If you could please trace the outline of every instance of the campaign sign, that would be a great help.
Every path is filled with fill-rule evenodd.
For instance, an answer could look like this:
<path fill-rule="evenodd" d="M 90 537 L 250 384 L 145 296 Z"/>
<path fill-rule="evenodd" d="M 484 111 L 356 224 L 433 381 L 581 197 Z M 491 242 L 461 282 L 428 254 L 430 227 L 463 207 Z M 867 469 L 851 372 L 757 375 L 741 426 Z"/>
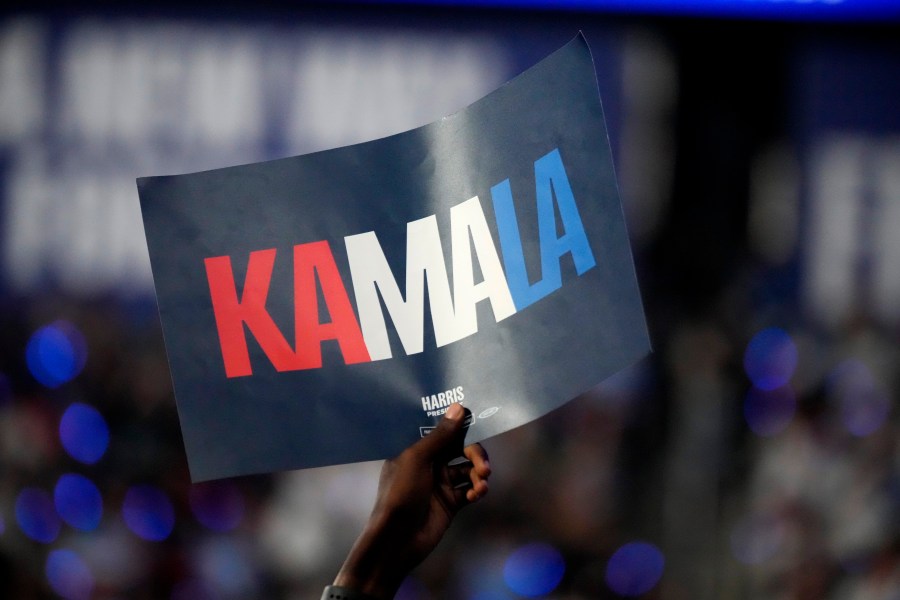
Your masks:
<path fill-rule="evenodd" d="M 422 127 L 382 139 L 313 154 L 186 175 L 140 178 L 138 188 L 165 340 L 192 478 L 197 480 L 393 457 L 431 429 L 452 402 L 461 402 L 472 414 L 466 442 L 479 441 L 541 417 L 648 353 L 649 342 L 621 208 L 592 60 L 586 41 L 580 36 L 496 91 L 459 112 Z"/>

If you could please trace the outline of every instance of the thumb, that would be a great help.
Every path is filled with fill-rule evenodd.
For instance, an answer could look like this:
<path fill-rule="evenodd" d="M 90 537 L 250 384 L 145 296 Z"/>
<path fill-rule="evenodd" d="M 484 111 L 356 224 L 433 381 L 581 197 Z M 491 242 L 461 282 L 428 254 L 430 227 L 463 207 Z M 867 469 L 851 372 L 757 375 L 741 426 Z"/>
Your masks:
<path fill-rule="evenodd" d="M 457 446 L 458 454 L 462 454 L 463 440 L 462 430 L 464 426 L 465 416 L 465 409 L 459 403 L 453 403 L 447 410 L 438 425 L 427 435 L 416 443 L 413 447 L 425 460 L 432 461 Z"/>

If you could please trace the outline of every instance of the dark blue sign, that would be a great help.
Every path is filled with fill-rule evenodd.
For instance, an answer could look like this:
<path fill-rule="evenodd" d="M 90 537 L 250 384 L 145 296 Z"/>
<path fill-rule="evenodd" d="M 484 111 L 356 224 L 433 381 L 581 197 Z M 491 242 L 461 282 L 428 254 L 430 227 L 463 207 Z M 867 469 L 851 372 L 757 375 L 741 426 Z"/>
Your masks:
<path fill-rule="evenodd" d="M 383 458 L 394 455 L 431 429 L 452 402 L 461 402 L 472 414 L 467 441 L 478 441 L 528 422 L 557 407 L 649 352 L 649 342 L 619 200 L 592 60 L 581 35 L 547 59 L 468 108 L 424 127 L 375 141 L 302 156 L 187 175 L 143 178 L 138 185 L 157 295 L 191 473 L 195 480 Z"/>

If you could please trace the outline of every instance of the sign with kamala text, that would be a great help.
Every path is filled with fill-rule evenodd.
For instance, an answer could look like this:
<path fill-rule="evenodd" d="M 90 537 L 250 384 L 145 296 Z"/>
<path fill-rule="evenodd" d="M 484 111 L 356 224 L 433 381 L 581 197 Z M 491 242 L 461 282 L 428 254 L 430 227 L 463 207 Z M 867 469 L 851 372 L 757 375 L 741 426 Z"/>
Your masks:
<path fill-rule="evenodd" d="M 472 412 L 467 442 L 478 441 L 526 423 L 554 409 L 649 352 L 649 342 L 616 185 L 592 60 L 585 39 L 580 36 L 500 89 L 459 112 L 428 125 L 379 140 L 307 155 L 192 174 L 138 179 L 138 187 L 162 323 L 188 459 L 194 480 L 386 458 L 428 433 L 449 405 L 459 401 Z"/>

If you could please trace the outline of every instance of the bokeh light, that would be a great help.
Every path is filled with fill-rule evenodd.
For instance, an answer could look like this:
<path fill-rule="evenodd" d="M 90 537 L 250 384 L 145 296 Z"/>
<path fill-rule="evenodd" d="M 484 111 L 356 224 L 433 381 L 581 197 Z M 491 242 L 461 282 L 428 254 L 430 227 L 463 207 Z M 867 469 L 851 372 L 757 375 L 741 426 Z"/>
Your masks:
<path fill-rule="evenodd" d="M 638 541 L 628 543 L 619 548 L 612 556 L 607 565 L 605 578 L 609 588 L 619 595 L 627 597 L 634 597 L 646 593 L 656 585 L 662 576 L 665 562 L 662 554 L 653 544 Z"/>
<path fill-rule="evenodd" d="M 65 549 L 51 551 L 46 561 L 45 574 L 53 590 L 62 597 L 68 600 L 85 600 L 91 597 L 94 586 L 94 580 L 90 570 L 83 560 L 73 551 Z"/>
<path fill-rule="evenodd" d="M 61 525 L 52 500 L 47 492 L 36 488 L 25 488 L 17 496 L 15 506 L 15 515 L 20 528 L 29 538 L 42 543 L 51 543 L 57 538 Z"/>
<path fill-rule="evenodd" d="M 235 484 L 229 481 L 216 481 L 193 485 L 190 490 L 189 501 L 192 512 L 200 523 L 211 530 L 219 532 L 227 532 L 237 528 L 244 516 L 244 503 L 242 494 Z"/>
<path fill-rule="evenodd" d="M 418 600 L 429 597 L 429 593 L 427 588 L 420 580 L 410 574 L 404 580 L 394 597 L 394 600 Z"/>
<path fill-rule="evenodd" d="M 730 547 L 735 558 L 740 562 L 746 565 L 759 565 L 772 558 L 781 547 L 785 536 L 785 526 L 773 515 L 762 513 L 747 516 L 737 522 L 732 529 L 730 537 Z"/>
<path fill-rule="evenodd" d="M 129 529 L 141 538 L 151 541 L 163 541 L 172 533 L 175 521 L 173 506 L 164 492 L 158 488 L 148 485 L 138 485 L 130 488 L 126 493 L 122 511 L 125 522 Z"/>
<path fill-rule="evenodd" d="M 773 436 L 784 430 L 793 418 L 796 407 L 795 395 L 790 386 L 783 386 L 773 390 L 762 390 L 752 387 L 747 394 L 744 404 L 744 417 L 750 429 L 759 436 Z"/>
<path fill-rule="evenodd" d="M 762 390 L 772 390 L 783 386 L 789 382 L 797 365 L 798 357 L 796 345 L 788 334 L 782 329 L 773 327 L 762 330 L 753 337 L 747 346 L 744 357 L 745 372 L 756 387 Z"/>
<path fill-rule="evenodd" d="M 81 332 L 70 323 L 61 320 L 40 328 L 31 337 L 26 347 L 26 361 L 30 372 L 37 381 L 48 388 L 56 388 L 70 381 L 81 372 L 87 360 L 87 346 Z"/>
<path fill-rule="evenodd" d="M 68 407 L 61 418 L 59 429 L 60 439 L 63 446 L 72 458 L 86 464 L 94 464 L 102 457 L 108 447 L 109 439 L 109 432 L 105 419 L 96 409 L 88 405 L 76 402 Z"/>
<path fill-rule="evenodd" d="M 59 516 L 69 525 L 79 530 L 86 531 L 92 531 L 98 527 L 102 517 L 103 508 L 102 495 L 94 483 L 81 474 L 63 474 L 57 482 L 54 492 L 54 502 Z"/>
<path fill-rule="evenodd" d="M 829 375 L 829 387 L 833 397 L 837 399 L 840 409 L 841 419 L 846 429 L 855 436 L 863 437 L 875 432 L 885 423 L 890 412 L 891 402 L 887 393 L 864 363 L 855 359 L 849 359 L 840 363 Z"/>
<path fill-rule="evenodd" d="M 534 543 L 520 547 L 509 556 L 505 563 L 503 572 L 505 581 L 509 588 L 521 596 L 534 597 L 545 595 L 553 591 L 559 584 L 563 577 L 565 570 L 565 562 L 558 550 L 548 544 L 540 543 Z"/>

